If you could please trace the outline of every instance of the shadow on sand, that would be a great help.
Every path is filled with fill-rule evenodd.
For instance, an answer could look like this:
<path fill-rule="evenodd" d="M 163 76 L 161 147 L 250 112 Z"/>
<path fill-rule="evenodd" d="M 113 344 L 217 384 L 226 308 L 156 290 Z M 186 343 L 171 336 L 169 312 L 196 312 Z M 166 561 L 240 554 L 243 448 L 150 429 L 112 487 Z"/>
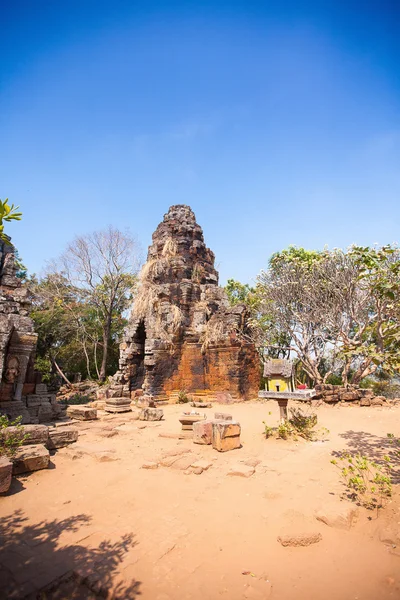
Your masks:
<path fill-rule="evenodd" d="M 392 464 L 391 475 L 393 484 L 400 484 L 400 447 L 395 439 L 387 437 L 380 437 L 364 431 L 356 431 L 350 430 L 338 435 L 347 441 L 348 451 L 351 455 L 360 454 L 381 465 L 385 464 L 384 456 L 389 456 Z M 344 452 L 332 452 L 332 456 L 341 456 Z"/>
<path fill-rule="evenodd" d="M 113 543 L 109 540 L 100 541 L 96 547 L 90 549 L 80 545 L 64 545 L 60 538 L 61 534 L 74 533 L 91 522 L 91 517 L 84 514 L 69 517 L 61 520 L 43 521 L 36 524 L 27 524 L 28 520 L 20 510 L 2 518 L 0 524 L 0 597 L 9 599 L 13 598 L 35 600 L 82 600 L 109 597 L 128 600 L 137 598 L 140 594 L 141 583 L 135 580 L 126 584 L 113 585 L 113 580 L 119 565 L 128 551 L 136 545 L 133 534 L 126 534 L 118 541 Z"/>

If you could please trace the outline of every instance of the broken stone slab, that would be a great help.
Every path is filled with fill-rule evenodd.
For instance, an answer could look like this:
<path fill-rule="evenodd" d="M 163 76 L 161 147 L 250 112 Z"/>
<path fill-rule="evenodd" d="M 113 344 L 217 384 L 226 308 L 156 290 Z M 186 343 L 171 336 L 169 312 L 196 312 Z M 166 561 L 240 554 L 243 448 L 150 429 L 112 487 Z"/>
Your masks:
<path fill-rule="evenodd" d="M 214 418 L 215 420 L 232 421 L 232 415 L 228 413 L 219 412 L 215 412 L 217 413 L 214 413 Z"/>
<path fill-rule="evenodd" d="M 387 524 L 379 530 L 379 540 L 386 545 L 394 547 L 400 546 L 400 528 L 399 524 L 393 524 Z"/>
<path fill-rule="evenodd" d="M 91 407 L 84 405 L 72 405 L 67 407 L 67 416 L 77 420 L 84 421 L 93 420 L 97 419 L 97 410 Z"/>
<path fill-rule="evenodd" d="M 212 447 L 218 451 L 223 452 L 239 448 L 241 447 L 240 437 L 241 427 L 238 422 L 230 421 L 221 422 L 215 421 L 212 424 Z"/>
<path fill-rule="evenodd" d="M 213 463 L 209 461 L 205 460 L 199 460 L 191 464 L 191 468 L 193 473 L 198 475 L 207 470 L 211 467 Z"/>
<path fill-rule="evenodd" d="M 20 433 L 24 436 L 27 436 L 25 440 L 23 441 L 23 445 L 42 444 L 46 445 L 48 441 L 49 435 L 49 429 L 46 425 L 32 424 L 24 425 L 20 428 L 13 426 L 6 428 L 2 433 L 5 439 L 7 439 Z"/>
<path fill-rule="evenodd" d="M 358 514 L 358 509 L 352 504 L 345 502 L 339 502 L 337 503 L 330 503 L 319 509 L 315 514 L 317 520 L 324 523 L 330 527 L 340 529 L 344 529 L 349 530 L 356 519 Z"/>
<path fill-rule="evenodd" d="M 98 444 L 82 443 L 79 444 L 75 444 L 69 448 L 65 451 L 65 455 L 74 460 L 81 458 L 86 455 L 91 457 L 95 459 L 100 462 L 107 462 L 119 460 L 115 453 L 115 449 L 102 448 L 97 445 Z"/>
<path fill-rule="evenodd" d="M 229 392 L 217 392 L 215 397 L 217 402 L 221 404 L 234 404 L 234 400 Z"/>
<path fill-rule="evenodd" d="M 56 428 L 49 428 L 49 439 L 47 445 L 48 449 L 55 449 L 67 446 L 68 445 L 77 441 L 79 436 L 79 432 L 76 427 L 68 426 L 63 427 L 65 428 L 60 427 Z"/>
<path fill-rule="evenodd" d="M 146 407 L 148 408 L 143 408 L 140 414 L 139 419 L 142 421 L 159 421 L 163 419 L 164 413 L 163 409 Z"/>
<path fill-rule="evenodd" d="M 193 442 L 197 444 L 207 445 L 211 445 L 212 441 L 212 428 L 213 420 L 203 420 L 193 423 Z"/>
<path fill-rule="evenodd" d="M 0 459 L 0 493 L 2 494 L 6 493 L 9 489 L 11 484 L 12 476 L 13 464 L 8 458 L 2 457 Z"/>
<path fill-rule="evenodd" d="M 255 472 L 255 471 L 254 467 L 245 465 L 245 464 L 234 465 L 228 472 L 227 475 L 230 476 L 236 476 L 243 477 L 247 478 L 252 476 Z"/>
<path fill-rule="evenodd" d="M 48 449 L 43 444 L 36 444 L 38 445 L 24 446 L 19 448 L 15 456 L 13 464 L 13 474 L 15 475 L 38 470 L 45 469 L 49 466 L 50 456 Z"/>
<path fill-rule="evenodd" d="M 199 408 L 212 408 L 212 403 L 203 402 L 199 402 L 193 401 L 191 404 L 192 407 Z"/>
<path fill-rule="evenodd" d="M 282 546 L 287 547 L 303 547 L 311 545 L 319 542 L 323 539 L 321 533 L 317 532 L 306 532 L 304 533 L 300 533 L 288 534 L 278 537 L 277 540 Z"/>

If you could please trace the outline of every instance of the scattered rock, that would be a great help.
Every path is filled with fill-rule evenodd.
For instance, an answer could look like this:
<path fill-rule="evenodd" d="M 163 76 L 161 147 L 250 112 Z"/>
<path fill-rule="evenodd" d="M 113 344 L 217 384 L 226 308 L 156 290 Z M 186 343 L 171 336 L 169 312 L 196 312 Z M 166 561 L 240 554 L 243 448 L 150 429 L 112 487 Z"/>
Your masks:
<path fill-rule="evenodd" d="M 358 514 L 358 508 L 352 504 L 345 502 L 339 502 L 330 504 L 329 504 L 318 510 L 315 515 L 317 520 L 324 523 L 330 527 L 340 529 L 345 529 L 349 530 L 356 519 Z"/>
<path fill-rule="evenodd" d="M 232 415 L 228 413 L 219 412 L 215 412 L 217 413 L 214 413 L 214 419 L 219 420 L 228 421 L 232 421 Z"/>
<path fill-rule="evenodd" d="M 13 464 L 13 474 L 17 475 L 22 473 L 34 471 L 47 468 L 50 461 L 50 453 L 44 445 L 39 444 L 37 445 L 23 446 L 18 449 Z"/>
<path fill-rule="evenodd" d="M 198 475 L 203 473 L 203 471 L 207 470 L 212 466 L 212 462 L 211 462 L 204 460 L 200 460 L 193 463 L 192 463 L 191 467 L 193 473 Z"/>
<path fill-rule="evenodd" d="M 97 419 L 97 410 L 86 405 L 72 405 L 67 407 L 67 416 L 78 420 L 83 421 L 93 420 Z"/>
<path fill-rule="evenodd" d="M 3 456 L 0 460 L 0 493 L 5 493 L 8 491 L 11 484 L 12 476 L 13 466 L 12 462 L 8 459 Z"/>
<path fill-rule="evenodd" d="M 291 535 L 278 536 L 277 540 L 282 546 L 286 547 L 291 546 L 291 547 L 308 546 L 317 543 L 322 540 L 322 535 L 318 531 L 313 533 L 298 533 Z"/>
<path fill-rule="evenodd" d="M 234 466 L 232 467 L 231 468 L 226 475 L 231 476 L 236 476 L 245 477 L 247 478 L 251 476 L 255 473 L 255 469 L 253 467 L 242 464 Z"/>
<path fill-rule="evenodd" d="M 158 463 L 156 462 L 148 461 L 144 463 L 143 464 L 141 468 L 145 469 L 149 469 L 151 470 L 159 468 L 158 467 Z"/>
<path fill-rule="evenodd" d="M 388 524 L 379 530 L 379 537 L 380 541 L 387 545 L 394 547 L 400 546 L 400 528 L 399 524 Z"/>
<path fill-rule="evenodd" d="M 115 431 L 125 433 L 133 433 L 138 431 L 138 429 L 137 425 L 134 425 L 129 423 L 125 423 L 115 427 Z"/>
<path fill-rule="evenodd" d="M 377 396 L 372 398 L 371 399 L 371 406 L 382 406 L 387 404 L 386 399 L 384 396 Z"/>
<path fill-rule="evenodd" d="M 254 458 L 250 458 L 243 461 L 243 464 L 254 468 L 258 466 L 261 462 L 261 460 Z"/>
<path fill-rule="evenodd" d="M 55 449 L 63 447 L 75 442 L 78 440 L 79 432 L 77 428 L 69 426 L 70 427 L 58 428 L 49 428 L 49 439 L 47 445 L 48 449 Z"/>
<path fill-rule="evenodd" d="M 192 408 L 193 407 L 200 408 L 212 408 L 212 403 L 202 402 L 197 402 L 195 401 L 191 403 Z"/>
<path fill-rule="evenodd" d="M 158 421 L 162 420 L 164 413 L 163 409 L 155 408 L 143 408 L 140 414 L 139 419 L 143 421 Z"/>

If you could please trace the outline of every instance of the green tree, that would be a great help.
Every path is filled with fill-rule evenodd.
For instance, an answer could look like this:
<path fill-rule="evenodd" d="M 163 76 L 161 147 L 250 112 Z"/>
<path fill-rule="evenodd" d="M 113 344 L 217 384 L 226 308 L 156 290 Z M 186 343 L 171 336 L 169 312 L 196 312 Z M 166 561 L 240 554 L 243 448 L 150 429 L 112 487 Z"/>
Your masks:
<path fill-rule="evenodd" d="M 4 230 L 4 222 L 9 222 L 13 220 L 21 220 L 22 216 L 22 212 L 18 212 L 19 207 L 17 205 L 15 208 L 14 204 L 10 205 L 7 197 L 4 201 L 0 200 L 0 239 L 7 244 L 11 243 L 9 238 L 5 235 Z"/>

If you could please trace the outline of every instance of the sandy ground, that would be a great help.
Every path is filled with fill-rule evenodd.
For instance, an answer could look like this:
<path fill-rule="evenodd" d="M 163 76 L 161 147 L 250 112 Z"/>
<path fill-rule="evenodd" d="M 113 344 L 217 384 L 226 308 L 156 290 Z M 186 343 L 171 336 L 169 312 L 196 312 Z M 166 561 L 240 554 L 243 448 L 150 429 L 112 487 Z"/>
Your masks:
<path fill-rule="evenodd" d="M 80 438 L 76 445 L 59 450 L 52 457 L 52 468 L 15 479 L 9 495 L 1 499 L 0 598 L 22 598 L 32 593 L 72 571 L 76 576 L 59 584 L 42 598 L 96 598 L 95 590 L 104 596 L 150 600 L 244 599 L 301 600 L 382 600 L 400 598 L 400 495 L 396 485 L 391 503 L 378 515 L 359 508 L 357 522 L 348 530 L 328 526 L 314 518 L 317 510 L 324 508 L 328 513 L 344 506 L 339 497 L 343 490 L 337 469 L 330 463 L 333 453 L 345 449 L 361 451 L 376 459 L 387 451 L 386 433 L 400 434 L 400 408 L 323 407 L 316 409 L 319 425 L 331 430 L 326 442 L 300 442 L 264 439 L 262 420 L 276 424 L 279 412 L 274 402 L 237 404 L 198 410 L 212 416 L 216 409 L 231 413 L 242 425 L 242 449 L 220 454 L 208 446 L 194 445 L 191 441 L 159 436 L 179 433 L 181 406 L 165 406 L 165 421 L 145 424 L 132 419 L 132 414 L 104 415 L 96 422 L 79 423 Z M 213 465 L 199 476 L 171 466 L 150 470 L 141 468 L 145 461 L 158 461 L 163 454 L 191 450 L 196 458 L 209 460 Z M 276 537 L 300 531 L 322 534 L 322 541 L 306 547 L 282 547 Z M 261 460 L 250 478 L 227 476 L 229 469 L 250 459 Z"/>

